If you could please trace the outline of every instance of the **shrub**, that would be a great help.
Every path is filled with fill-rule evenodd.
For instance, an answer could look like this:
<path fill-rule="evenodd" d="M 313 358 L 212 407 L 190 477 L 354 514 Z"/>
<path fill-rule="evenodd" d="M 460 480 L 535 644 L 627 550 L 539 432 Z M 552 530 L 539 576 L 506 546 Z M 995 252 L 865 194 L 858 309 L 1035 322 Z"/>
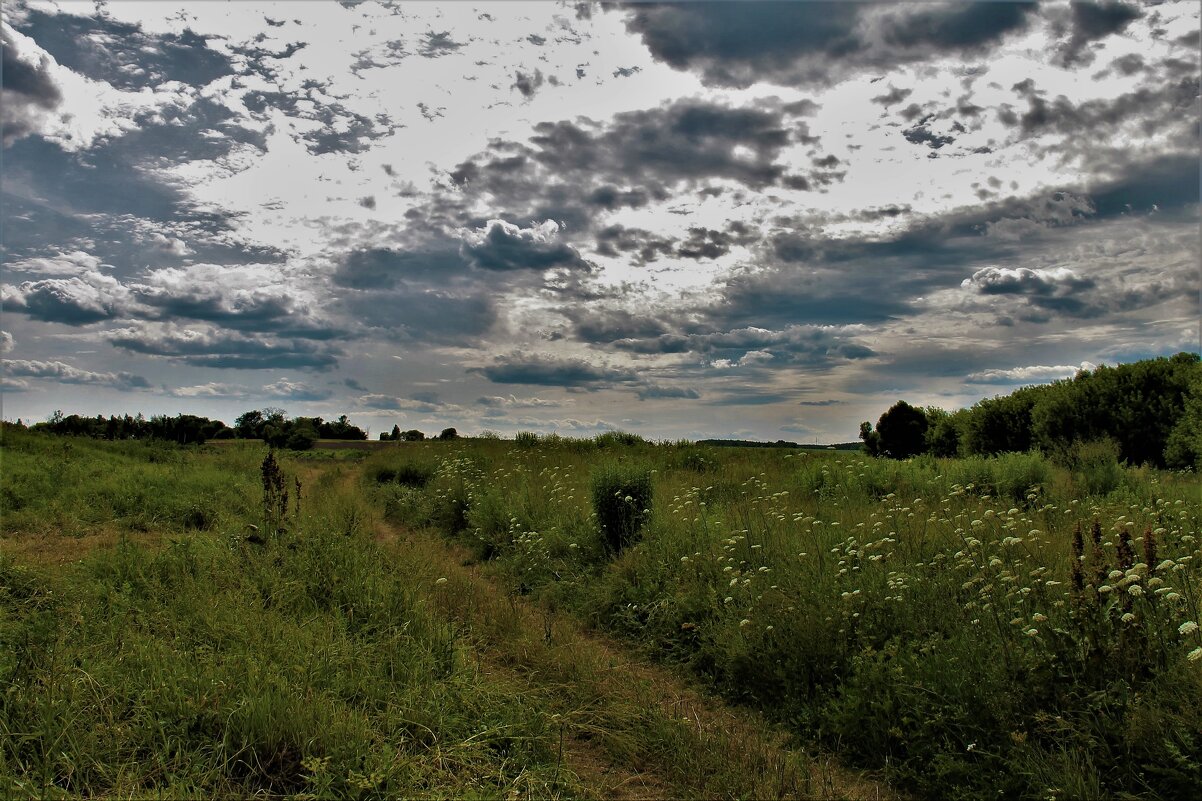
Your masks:
<path fill-rule="evenodd" d="M 522 447 L 534 447 L 538 445 L 539 441 L 539 436 L 533 432 L 523 431 L 517 433 L 514 438 L 515 445 Z"/>
<path fill-rule="evenodd" d="M 647 441 L 642 437 L 633 433 L 618 431 L 610 431 L 598 435 L 593 439 L 598 448 L 621 445 L 622 446 L 632 446 L 645 443 Z"/>
<path fill-rule="evenodd" d="M 645 467 L 612 463 L 600 468 L 592 477 L 592 493 L 593 507 L 604 542 L 611 553 L 615 553 L 635 541 L 650 513 L 652 502 L 652 487 L 650 473 Z"/>

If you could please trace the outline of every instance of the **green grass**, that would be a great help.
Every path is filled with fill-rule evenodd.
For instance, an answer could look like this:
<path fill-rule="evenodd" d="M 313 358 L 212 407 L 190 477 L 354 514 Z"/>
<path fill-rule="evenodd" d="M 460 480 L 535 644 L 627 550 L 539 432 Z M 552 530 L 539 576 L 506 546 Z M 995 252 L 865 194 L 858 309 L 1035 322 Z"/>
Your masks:
<path fill-rule="evenodd" d="M 426 609 L 430 587 L 394 570 L 370 538 L 371 511 L 356 493 L 339 490 L 337 470 L 308 493 L 285 533 L 257 546 L 246 536 L 257 517 L 257 450 L 210 451 L 18 436 L 4 442 L 5 486 L 24 499 L 21 536 L 44 536 L 57 520 L 116 523 L 125 533 L 116 545 L 62 568 L 22 564 L 0 551 L 0 792 L 4 797 L 204 797 L 259 794 L 328 797 L 506 797 L 513 793 L 553 797 L 575 794 L 572 776 L 558 767 L 557 733 L 543 713 L 479 671 L 460 631 Z M 200 532 L 162 511 L 210 497 L 219 509 L 212 524 Z M 142 525 L 165 524 L 168 535 L 162 547 L 148 547 L 136 533 Z M 57 480 L 38 484 L 38 470 L 47 466 L 85 483 Z M 124 491 L 144 500 L 116 503 Z M 285 460 L 285 471 L 295 471 L 302 462 Z"/>
<path fill-rule="evenodd" d="M 384 515 L 416 526 L 435 525 L 477 549 L 513 587 L 638 643 L 651 655 L 680 664 L 732 699 L 753 705 L 922 794 L 970 798 L 991 794 L 1066 798 L 1103 795 L 1173 798 L 1202 794 L 1202 641 L 1198 632 L 1201 506 L 1197 476 L 1100 464 L 1064 469 L 1032 453 L 948 461 L 925 457 L 902 463 L 837 453 L 661 446 L 615 440 L 604 445 L 545 441 L 430 443 L 413 452 L 440 465 L 428 487 L 377 492 Z M 590 492 L 590 476 L 599 459 L 647 464 L 655 501 L 639 541 L 611 559 Z M 379 453 L 369 466 L 395 457 Z M 1081 551 L 1072 543 L 1080 525 Z"/>
<path fill-rule="evenodd" d="M 596 777 L 581 778 L 560 753 L 564 733 L 622 764 L 655 766 L 677 794 L 729 797 L 770 796 L 817 787 L 804 764 L 755 744 L 745 760 L 741 729 L 705 728 L 662 705 L 663 682 L 632 682 L 614 669 L 614 656 L 577 629 L 598 627 L 852 761 L 922 796 L 1183 798 L 1202 794 L 1202 632 L 1198 631 L 1201 504 L 1197 475 L 1120 467 L 1095 448 L 1062 465 L 1026 453 L 993 459 L 877 461 L 849 453 L 653 444 L 618 435 L 584 441 L 548 437 L 409 443 L 394 449 L 280 456 L 291 500 L 279 534 L 264 524 L 259 468 L 267 449 L 256 442 L 189 447 L 51 437 L 6 429 L 0 448 L 0 795 L 22 797 L 165 796 L 421 797 L 604 796 Z M 616 554 L 603 535 L 610 471 L 639 495 L 639 535 Z M 474 577 L 455 548 L 432 545 L 417 529 L 437 530 L 488 563 L 492 584 Z M 374 538 L 400 533 L 386 549 Z"/>

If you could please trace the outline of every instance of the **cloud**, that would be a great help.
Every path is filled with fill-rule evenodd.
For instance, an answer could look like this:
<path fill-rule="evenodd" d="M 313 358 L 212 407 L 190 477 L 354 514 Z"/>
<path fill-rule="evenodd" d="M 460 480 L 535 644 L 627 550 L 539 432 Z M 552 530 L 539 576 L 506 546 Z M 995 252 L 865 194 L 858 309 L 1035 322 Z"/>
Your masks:
<path fill-rule="evenodd" d="M 251 335 L 216 329 L 210 326 L 183 327 L 161 324 L 141 324 L 108 332 L 105 336 L 113 346 L 136 353 L 169 358 L 193 366 L 238 369 L 328 369 L 337 365 L 341 349 L 329 344 L 303 340 Z"/>
<path fill-rule="evenodd" d="M 556 408 L 562 406 L 562 402 L 554 400 L 541 398 L 536 396 L 521 398 L 514 395 L 507 396 L 482 396 L 476 400 L 475 404 L 492 409 L 520 409 L 543 408 Z"/>
<path fill-rule="evenodd" d="M 511 88 L 515 89 L 528 99 L 532 98 L 536 92 L 544 83 L 544 77 L 541 71 L 536 69 L 530 74 L 520 71 L 516 72 L 514 81 Z"/>
<path fill-rule="evenodd" d="M 14 349 L 15 341 L 12 335 L 8 331 L 0 330 L 0 354 L 10 352 Z"/>
<path fill-rule="evenodd" d="M 7 376 L 32 378 L 50 380 L 66 384 L 94 385 L 105 386 L 124 391 L 129 391 L 150 388 L 151 384 L 144 377 L 126 372 L 95 372 L 81 369 L 59 361 L 3 360 L 3 368 Z"/>
<path fill-rule="evenodd" d="M 53 76 L 54 60 L 44 52 L 30 52 L 39 50 L 32 40 L 14 31 L 6 21 L 0 21 L 0 73 L 2 80 L 3 120 L 0 124 L 0 138 L 5 149 L 17 140 L 39 130 L 47 114 L 59 106 L 63 98 L 61 90 Z"/>
<path fill-rule="evenodd" d="M 403 341 L 466 345 L 478 345 L 481 338 L 493 328 L 498 318 L 495 296 L 485 287 L 468 286 L 463 288 L 441 289 L 406 285 L 390 291 L 357 292 L 342 299 L 341 305 L 349 315 L 364 325 Z"/>
<path fill-rule="evenodd" d="M 263 394 L 273 399 L 297 401 L 315 401 L 329 399 L 333 393 L 328 390 L 315 388 L 303 382 L 289 380 L 284 377 L 266 385 L 262 389 Z"/>
<path fill-rule="evenodd" d="M 786 168 L 776 161 L 794 139 L 809 139 L 804 123 L 792 123 L 780 103 L 764 102 L 746 108 L 688 98 L 645 110 L 618 113 L 605 124 L 583 118 L 535 124 L 534 133 L 526 142 L 494 140 L 486 151 L 458 165 L 449 176 L 466 198 L 490 197 L 493 206 L 507 209 L 518 219 L 568 220 L 574 229 L 593 227 L 596 212 L 641 207 L 653 201 L 663 201 L 682 189 L 703 187 L 718 181 L 733 181 L 758 190 L 782 181 Z"/>
<path fill-rule="evenodd" d="M 446 279 L 450 276 L 464 272 L 469 264 L 461 253 L 459 244 L 448 239 L 436 242 L 417 245 L 410 249 L 378 247 L 353 249 L 341 258 L 332 279 L 340 286 L 356 289 L 381 289 L 394 287 L 401 281 Z"/>
<path fill-rule="evenodd" d="M 640 35 L 653 57 L 675 68 L 696 72 L 707 84 L 742 88 L 761 81 L 794 87 L 825 86 L 869 70 L 888 70 L 898 66 L 948 55 L 979 56 L 1010 33 L 1024 28 L 1034 4 L 1002 3 L 895 4 L 889 5 L 837 2 L 780 3 L 754 0 L 741 2 L 637 4 L 625 6 L 627 29 Z"/>
<path fill-rule="evenodd" d="M 517 350 L 509 354 L 496 357 L 490 365 L 470 368 L 468 372 L 479 373 L 494 383 L 566 387 L 593 390 L 616 384 L 635 380 L 635 373 L 630 369 L 610 367 L 602 364 L 595 364 L 580 358 L 564 358 L 541 354 L 528 354 Z"/>
<path fill-rule="evenodd" d="M 76 276 L 98 271 L 102 264 L 98 257 L 80 250 L 66 252 L 59 252 L 51 256 L 39 257 L 10 261 L 4 265 L 7 272 L 28 273 L 43 276 Z"/>
<path fill-rule="evenodd" d="M 1064 365 L 1054 366 L 1035 365 L 1005 369 L 991 369 L 972 373 L 966 377 L 967 382 L 981 384 L 1018 384 L 1041 383 L 1061 379 L 1071 378 L 1081 371 L 1095 370 L 1096 365 L 1089 362 L 1084 362 L 1079 366 Z"/>
<path fill-rule="evenodd" d="M 344 327 L 333 323 L 317 312 L 318 305 L 311 288 L 305 288 L 275 265 L 230 265 L 194 264 L 183 267 L 148 271 L 142 280 L 128 285 L 131 295 L 143 308 L 135 310 L 143 318 L 171 320 L 185 318 L 220 324 L 233 330 L 272 333 L 280 336 L 324 340 L 342 337 L 348 333 Z"/>
<path fill-rule="evenodd" d="M 657 384 L 648 384 L 639 388 L 637 394 L 639 400 L 656 399 L 688 399 L 693 400 L 698 399 L 702 396 L 696 389 L 689 387 L 669 386 Z"/>
<path fill-rule="evenodd" d="M 273 112 L 308 123 L 297 135 L 297 140 L 303 143 L 311 155 L 321 155 L 333 153 L 361 153 L 367 151 L 375 141 L 389 137 L 405 126 L 396 122 L 386 112 L 377 112 L 370 118 L 349 108 L 330 93 L 328 85 L 309 79 L 298 92 L 251 90 L 242 95 L 241 102 L 255 119 L 269 123 Z"/>
<path fill-rule="evenodd" d="M 1093 2 L 1089 0 L 1082 2 L 1075 0 L 1071 4 L 1070 34 L 1058 53 L 1060 62 L 1068 66 L 1078 63 L 1087 64 L 1093 61 L 1094 55 L 1087 48 L 1092 42 L 1122 31 L 1133 21 L 1141 17 L 1143 12 L 1138 5 L 1115 1 Z"/>
<path fill-rule="evenodd" d="M 247 387 L 218 382 L 209 382 L 204 384 L 169 388 L 166 393 L 174 397 L 201 399 L 205 398 L 220 399 L 241 399 L 249 397 L 250 393 Z"/>
<path fill-rule="evenodd" d="M 964 280 L 962 286 L 986 294 L 1017 294 L 1046 296 L 1092 288 L 1095 284 L 1089 279 L 1079 277 L 1073 270 L 1066 268 L 1038 269 L 1018 268 L 987 267 L 975 272 L 972 277 Z"/>
<path fill-rule="evenodd" d="M 592 269 L 574 248 L 555 239 L 561 227 L 551 219 L 525 229 L 502 220 L 489 220 L 485 227 L 470 233 L 464 239 L 463 254 L 472 266 L 480 269 L 498 271 L 525 270 L 545 270 L 557 267 L 586 270 Z"/>
<path fill-rule="evenodd" d="M 209 46 L 210 36 L 200 35 L 186 28 L 180 33 L 148 33 L 140 25 L 123 22 L 103 13 L 87 16 L 59 12 L 53 13 L 27 6 L 13 26 L 35 40 L 61 65 L 96 81 L 102 81 L 120 89 L 137 90 L 176 81 L 194 86 L 204 86 L 235 71 L 230 58 Z"/>
<path fill-rule="evenodd" d="M 130 303 L 130 294 L 127 288 L 112 276 L 89 270 L 82 275 L 68 278 L 53 278 L 0 287 L 2 298 L 0 304 L 5 311 L 22 312 L 37 320 L 80 326 L 118 318 L 124 315 Z"/>

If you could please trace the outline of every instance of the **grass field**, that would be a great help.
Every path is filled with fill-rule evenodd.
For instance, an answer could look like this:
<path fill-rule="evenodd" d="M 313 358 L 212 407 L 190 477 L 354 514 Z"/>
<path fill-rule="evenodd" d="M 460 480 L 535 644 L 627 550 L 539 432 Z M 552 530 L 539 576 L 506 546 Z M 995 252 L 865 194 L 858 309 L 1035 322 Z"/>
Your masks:
<path fill-rule="evenodd" d="M 1197 476 L 1090 463 L 1073 472 L 1034 456 L 894 462 L 838 452 L 652 445 L 616 435 L 587 441 L 546 438 L 404 443 L 384 449 L 279 454 L 281 473 L 272 497 L 264 498 L 261 445 L 241 442 L 191 448 L 53 437 L 4 431 L 0 588 L 0 793 L 21 797 L 275 795 L 299 797 L 890 797 L 1186 798 L 1202 795 L 1202 641 L 1198 627 L 1201 496 Z"/>

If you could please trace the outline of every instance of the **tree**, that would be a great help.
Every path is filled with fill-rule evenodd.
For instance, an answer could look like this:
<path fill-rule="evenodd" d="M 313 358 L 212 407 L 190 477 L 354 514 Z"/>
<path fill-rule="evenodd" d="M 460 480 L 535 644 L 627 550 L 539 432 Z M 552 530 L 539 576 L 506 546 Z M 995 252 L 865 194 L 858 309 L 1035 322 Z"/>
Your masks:
<path fill-rule="evenodd" d="M 423 441 L 425 438 L 425 434 L 419 430 L 414 429 L 406 431 L 402 434 L 403 441 Z"/>
<path fill-rule="evenodd" d="M 863 450 L 867 455 L 875 457 L 880 455 L 880 439 L 878 433 L 874 431 L 871 422 L 867 421 L 863 421 L 860 425 L 860 431 L 859 436 L 863 443 Z"/>
<path fill-rule="evenodd" d="M 453 440 L 458 438 L 458 434 L 456 428 L 450 427 L 445 429 L 439 434 L 438 439 L 443 440 Z"/>
<path fill-rule="evenodd" d="M 904 459 L 925 452 L 925 437 L 928 426 L 927 418 L 923 411 L 914 407 L 901 399 L 880 417 L 876 429 L 882 454 L 895 459 Z"/>
<path fill-rule="evenodd" d="M 958 455 L 960 435 L 959 426 L 964 416 L 963 411 L 952 414 L 937 407 L 932 406 L 925 409 L 928 425 L 925 437 L 925 451 L 937 457 L 954 457 Z"/>
<path fill-rule="evenodd" d="M 234 428 L 236 435 L 239 439 L 257 439 L 262 438 L 263 429 L 265 422 L 262 412 L 258 410 L 252 410 L 244 413 L 235 420 Z"/>

